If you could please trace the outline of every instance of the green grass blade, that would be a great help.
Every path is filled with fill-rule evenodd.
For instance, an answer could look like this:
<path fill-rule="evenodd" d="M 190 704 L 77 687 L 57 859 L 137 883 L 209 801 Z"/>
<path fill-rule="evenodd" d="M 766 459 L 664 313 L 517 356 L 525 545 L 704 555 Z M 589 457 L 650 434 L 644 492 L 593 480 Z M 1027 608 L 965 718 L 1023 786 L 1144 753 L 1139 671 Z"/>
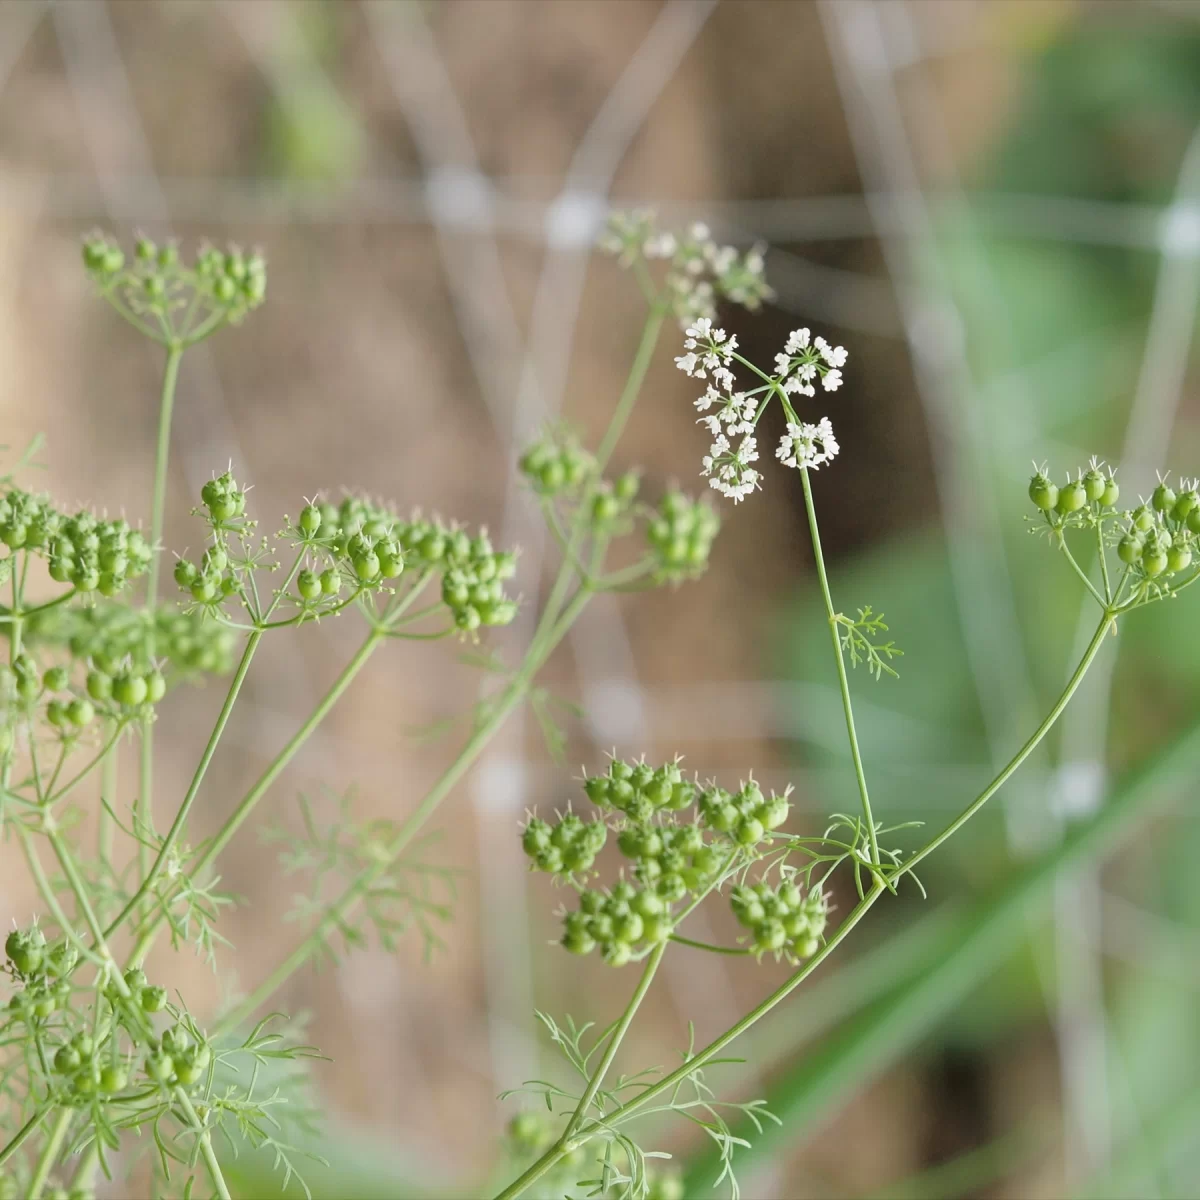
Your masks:
<path fill-rule="evenodd" d="M 783 1120 L 782 1127 L 769 1126 L 761 1135 L 746 1127 L 733 1130 L 751 1141 L 751 1148 L 738 1153 L 739 1174 L 770 1153 L 775 1145 L 793 1140 L 932 1029 L 1025 934 L 1027 909 L 1044 898 L 1058 873 L 1108 851 L 1154 807 L 1170 797 L 1176 785 L 1200 768 L 1200 725 L 1196 725 L 1123 780 L 1097 815 L 1073 828 L 1058 847 L 1015 873 L 1003 886 L 961 911 L 952 914 L 939 938 L 928 943 L 909 963 L 895 986 L 848 1021 L 767 1090 L 767 1106 Z M 689 1198 L 711 1195 L 711 1186 L 720 1169 L 715 1156 L 707 1151 L 694 1157 L 688 1165 L 685 1193 Z"/>

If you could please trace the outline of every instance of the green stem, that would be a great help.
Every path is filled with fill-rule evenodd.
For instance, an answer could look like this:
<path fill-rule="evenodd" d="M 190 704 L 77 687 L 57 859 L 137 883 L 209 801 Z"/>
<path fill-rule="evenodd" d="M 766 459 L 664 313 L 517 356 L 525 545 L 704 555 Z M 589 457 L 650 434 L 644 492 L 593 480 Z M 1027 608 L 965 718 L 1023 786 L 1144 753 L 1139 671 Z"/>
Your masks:
<path fill-rule="evenodd" d="M 666 314 L 666 308 L 656 302 L 652 306 L 625 385 L 614 409 L 613 415 L 596 453 L 597 472 L 602 474 L 623 432 L 638 397 L 657 343 Z"/>
<path fill-rule="evenodd" d="M 1041 742 L 1067 705 L 1102 646 L 1113 617 L 1112 610 L 1106 609 L 1089 645 L 1059 698 L 1038 727 L 1014 757 L 969 806 L 944 829 L 894 871 L 888 873 L 889 882 L 893 882 L 907 872 L 960 829 L 1008 780 Z"/>
<path fill-rule="evenodd" d="M 147 605 L 152 614 L 157 602 L 157 591 L 165 510 L 165 503 L 169 461 L 171 425 L 179 367 L 184 348 L 179 345 L 168 346 L 161 391 L 155 466 L 151 510 L 150 542 L 154 552 L 147 575 Z"/>
<path fill-rule="evenodd" d="M 837 613 L 834 608 L 822 552 L 821 542 L 808 469 L 803 467 L 800 472 L 817 573 L 833 646 L 849 742 L 871 850 L 871 865 L 876 869 L 881 864 L 876 832 L 861 753 L 857 737 L 849 685 L 838 628 Z"/>
<path fill-rule="evenodd" d="M 170 435 L 178 372 L 183 350 L 179 344 L 169 344 L 167 351 L 160 396 L 158 431 L 151 508 L 150 543 L 153 551 L 147 577 L 146 602 L 151 624 L 151 657 L 154 653 L 153 632 L 155 624 L 170 448 Z M 154 834 L 153 811 L 153 739 L 151 718 L 148 714 L 142 723 L 139 767 L 138 816 L 143 836 L 139 840 L 138 855 L 140 876 L 144 883 L 151 871 L 149 839 Z"/>
<path fill-rule="evenodd" d="M 585 1117 L 619 1049 L 620 1045 L 649 989 L 669 943 L 664 941 L 655 946 L 647 962 L 635 991 L 610 1038 L 603 1057 L 589 1081 L 586 1089 L 566 1127 L 560 1140 L 562 1144 L 567 1143 Z"/>
<path fill-rule="evenodd" d="M 191 877 L 198 878 L 209 868 L 241 827 L 259 801 L 326 717 L 387 635 L 378 628 L 372 630 L 343 670 L 300 727 L 246 794 L 189 872 Z M 137 941 L 129 961 L 131 966 L 139 965 L 143 960 L 164 920 L 167 901 L 151 918 L 150 922 Z"/>
<path fill-rule="evenodd" d="M 36 1111 L 0 1152 L 0 1166 L 1 1168 L 38 1127 L 51 1110 L 49 1106 L 45 1106 Z"/>
<path fill-rule="evenodd" d="M 220 1165 L 212 1145 L 209 1131 L 201 1122 L 190 1099 L 185 1091 L 181 1088 L 176 1090 L 176 1098 L 187 1115 L 197 1135 L 199 1149 L 220 1200 L 231 1200 L 231 1196 Z"/>
<path fill-rule="evenodd" d="M 584 1127 L 570 1142 L 559 1141 L 514 1182 L 496 1196 L 494 1200 L 513 1200 L 556 1165 L 567 1154 L 588 1140 L 602 1127 L 609 1129 L 632 1116 L 659 1095 L 674 1088 L 707 1063 L 784 999 L 827 958 L 862 919 L 883 892 L 885 887 L 876 877 L 871 888 L 825 945 L 779 988 L 737 1023 L 674 1071 L 643 1091 L 633 1100 L 619 1106 L 606 1116 L 603 1122 Z"/>
<path fill-rule="evenodd" d="M 246 646 L 223 705 L 179 810 L 148 873 L 144 877 L 137 891 L 105 931 L 106 936 L 111 935 L 149 894 L 152 887 L 164 868 L 165 861 L 175 846 L 228 721 L 262 635 L 259 630 L 248 636 Z"/>
<path fill-rule="evenodd" d="M 29 1187 L 28 1200 L 40 1200 L 44 1188 L 59 1154 L 73 1115 L 72 1110 L 67 1107 L 60 1111 L 37 1163 Z"/>
<path fill-rule="evenodd" d="M 382 875 L 389 870 L 423 825 L 476 760 L 516 705 L 525 695 L 534 676 L 590 598 L 591 592 L 581 588 L 566 607 L 559 621 L 537 633 L 520 670 L 492 707 L 487 718 L 466 741 L 453 761 L 388 843 L 382 849 L 376 862 L 352 883 L 325 910 L 315 927 L 269 975 L 262 983 L 223 1018 L 218 1027 L 217 1033 L 227 1033 L 246 1018 L 312 957 Z"/>
<path fill-rule="evenodd" d="M 723 955 L 743 956 L 752 953 L 751 948 L 725 947 L 693 939 L 677 934 L 670 934 L 670 941 L 693 948 Z"/>

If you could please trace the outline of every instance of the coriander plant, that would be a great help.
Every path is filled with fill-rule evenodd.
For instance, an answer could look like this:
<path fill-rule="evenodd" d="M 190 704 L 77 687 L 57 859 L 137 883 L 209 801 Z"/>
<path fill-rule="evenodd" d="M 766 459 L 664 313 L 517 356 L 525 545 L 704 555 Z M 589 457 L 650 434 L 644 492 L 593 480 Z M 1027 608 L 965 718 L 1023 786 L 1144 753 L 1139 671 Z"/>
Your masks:
<path fill-rule="evenodd" d="M 641 213 L 614 218 L 602 244 L 634 275 L 647 303 L 644 329 L 606 431 L 592 450 L 565 428 L 551 428 L 521 455 L 520 468 L 562 554 L 524 655 L 474 713 L 471 731 L 434 785 L 398 821 L 360 821 L 346 799 L 328 825 L 301 799 L 301 833 L 258 825 L 258 835 L 281 846 L 281 869 L 308 873 L 299 913 L 309 928 L 252 991 L 215 1013 L 197 1012 L 145 969 L 159 939 L 221 963 L 221 854 L 371 657 L 410 639 L 477 640 L 514 619 L 516 556 L 479 532 L 355 496 L 302 498 L 264 534 L 232 472 L 213 473 L 193 511 L 205 548 L 165 569 L 162 537 L 172 413 L 180 360 L 188 348 L 247 316 L 265 300 L 266 270 L 260 255 L 204 247 L 189 265 L 173 246 L 139 240 L 131 260 L 106 236 L 85 239 L 83 263 L 98 292 L 126 322 L 163 349 L 158 445 L 145 529 L 60 506 L 18 485 L 25 458 L 0 483 L 0 619 L 8 650 L 0 675 L 0 833 L 21 852 L 42 907 L 7 934 L 0 1030 L 0 1199 L 91 1196 L 101 1175 L 161 1196 L 230 1195 L 221 1160 L 244 1147 L 268 1147 L 284 1181 L 300 1175 L 315 1114 L 306 1087 L 317 1052 L 271 998 L 299 968 L 376 936 L 389 948 L 413 928 L 433 946 L 450 903 L 449 869 L 420 855 L 422 829 L 518 704 L 539 701 L 538 671 L 595 594 L 685 584 L 704 573 L 721 523 L 716 507 L 675 489 L 644 499 L 638 472 L 607 473 L 665 325 L 675 319 L 686 332 L 677 367 L 706 386 L 695 406 L 712 441 L 701 474 L 735 505 L 762 486 L 756 430 L 774 404 L 786 426 L 774 456 L 799 474 L 860 800 L 859 812 L 833 815 L 821 834 L 789 832 L 790 792 L 766 795 L 750 774 L 735 787 L 687 777 L 683 763 L 615 760 L 583 777 L 579 807 L 528 819 L 520 835 L 532 867 L 560 885 L 563 951 L 641 969 L 626 1009 L 606 1027 L 538 1014 L 575 1082 L 529 1081 L 542 1104 L 514 1116 L 507 1141 L 514 1176 L 500 1200 L 528 1193 L 669 1200 L 682 1186 L 639 1141 L 644 1118 L 674 1113 L 704 1130 L 720 1149 L 721 1179 L 737 1195 L 731 1109 L 757 1123 L 773 1119 L 761 1104 L 720 1101 L 705 1075 L 730 1043 L 791 993 L 887 895 L 895 894 L 923 860 L 986 803 L 1046 735 L 1123 615 L 1183 591 L 1200 573 L 1191 561 L 1200 523 L 1197 483 L 1161 481 L 1150 500 L 1123 511 L 1113 473 L 1096 460 L 1058 487 L 1041 468 L 1029 486 L 1036 528 L 1063 556 L 1100 609 L 1096 632 L 1061 696 L 1009 764 L 948 826 L 915 850 L 883 842 L 914 827 L 875 821 L 855 726 L 846 660 L 881 679 L 900 654 L 873 606 L 848 616 L 833 605 L 809 476 L 840 452 L 830 420 L 806 405 L 841 386 L 847 352 L 802 329 L 792 333 L 769 371 L 750 361 L 715 323 L 718 302 L 754 311 L 768 296 L 761 251 L 718 246 L 702 225 L 672 235 Z M 212 835 L 192 844 L 188 822 L 264 636 L 340 614 L 361 624 L 362 640 L 327 691 Z M 675 1069 L 610 1074 L 621 1045 L 667 951 L 781 958 L 795 967 L 789 980 L 707 1047 L 686 1046 Z M 227 681 L 224 701 L 182 796 L 155 791 L 155 708 L 174 686 L 211 677 Z M 703 904 L 728 903 L 744 933 L 735 945 L 712 945 L 687 936 L 687 918 Z M 828 886 L 837 871 L 850 872 L 859 903 L 834 922 Z M 138 751 L 133 779 L 118 772 L 118 748 L 128 742 Z"/>

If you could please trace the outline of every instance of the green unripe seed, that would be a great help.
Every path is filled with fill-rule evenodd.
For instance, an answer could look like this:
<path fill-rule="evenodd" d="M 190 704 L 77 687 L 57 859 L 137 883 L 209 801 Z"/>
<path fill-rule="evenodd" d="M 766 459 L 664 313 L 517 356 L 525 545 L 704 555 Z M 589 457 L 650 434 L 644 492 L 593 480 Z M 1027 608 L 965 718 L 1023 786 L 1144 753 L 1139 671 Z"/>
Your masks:
<path fill-rule="evenodd" d="M 91 723 L 95 716 L 95 709 L 89 701 L 78 698 L 71 701 L 67 708 L 67 719 L 73 725 L 81 728 Z"/>
<path fill-rule="evenodd" d="M 106 1094 L 115 1094 L 123 1090 L 128 1085 L 128 1075 L 124 1068 L 110 1065 L 101 1069 L 99 1085 L 100 1090 Z"/>
<path fill-rule="evenodd" d="M 1082 481 L 1088 501 L 1093 502 L 1102 500 L 1108 484 L 1108 479 L 1101 471 L 1094 467 L 1084 474 Z"/>
<path fill-rule="evenodd" d="M 160 986 L 143 987 L 139 995 L 139 1003 L 142 1010 L 148 1013 L 160 1012 L 165 1006 L 167 1001 L 167 990 Z"/>
<path fill-rule="evenodd" d="M 321 577 L 312 570 L 303 570 L 298 573 L 296 580 L 297 590 L 302 599 L 309 601 L 315 600 L 322 595 Z"/>
<path fill-rule="evenodd" d="M 1152 500 L 1153 507 L 1160 512 L 1167 512 L 1172 511 L 1176 503 L 1176 494 L 1166 483 L 1160 483 L 1153 493 Z"/>
<path fill-rule="evenodd" d="M 1058 502 L 1058 488 L 1042 475 L 1039 473 L 1030 480 L 1030 498 L 1035 505 L 1044 512 L 1049 512 Z"/>
<path fill-rule="evenodd" d="M 66 689 L 69 684 L 69 673 L 66 667 L 60 666 L 55 666 L 46 671 L 43 677 L 43 686 L 50 691 L 61 691 Z"/>
<path fill-rule="evenodd" d="M 112 686 L 112 693 L 115 700 L 119 703 L 126 706 L 135 706 L 146 702 L 148 690 L 146 681 L 142 676 L 130 673 L 124 673 L 114 678 Z"/>
<path fill-rule="evenodd" d="M 735 835 L 738 842 L 743 845 L 752 845 L 761 840 L 765 833 L 763 825 L 757 818 L 752 817 L 743 820 L 739 823 Z"/>
<path fill-rule="evenodd" d="M 322 522 L 322 514 L 320 509 L 317 505 L 309 504 L 301 512 L 299 520 L 299 527 L 305 535 L 311 537 L 320 529 Z"/>
<path fill-rule="evenodd" d="M 1142 568 L 1148 578 L 1155 578 L 1161 575 L 1167 569 L 1168 561 L 1167 554 L 1156 548 L 1152 549 L 1147 547 L 1143 553 L 1142 560 Z"/>
<path fill-rule="evenodd" d="M 1076 480 L 1065 485 L 1059 492 L 1055 507 L 1057 512 L 1062 515 L 1066 515 L 1082 509 L 1087 504 L 1087 493 L 1082 481 Z"/>
<path fill-rule="evenodd" d="M 1154 528 L 1156 523 L 1153 512 L 1149 507 L 1143 504 L 1134 511 L 1132 517 L 1134 528 L 1138 531 L 1144 533 Z"/>
<path fill-rule="evenodd" d="M 1100 498 L 1100 503 L 1103 507 L 1110 508 L 1115 507 L 1119 500 L 1120 494 L 1120 489 L 1115 480 L 1110 478 L 1106 483 L 1105 489 Z"/>
<path fill-rule="evenodd" d="M 1173 545 L 1168 552 L 1167 558 L 1169 571 L 1173 573 L 1186 570 L 1192 561 L 1192 551 L 1186 544 Z"/>
<path fill-rule="evenodd" d="M 1119 559 L 1127 565 L 1133 565 L 1140 560 L 1144 546 L 1143 540 L 1139 537 L 1132 535 L 1125 535 L 1118 544 L 1117 552 Z"/>
<path fill-rule="evenodd" d="M 341 576 L 337 569 L 331 567 L 323 571 L 320 576 L 320 584 L 322 593 L 328 596 L 336 595 L 340 592 L 342 584 Z"/>

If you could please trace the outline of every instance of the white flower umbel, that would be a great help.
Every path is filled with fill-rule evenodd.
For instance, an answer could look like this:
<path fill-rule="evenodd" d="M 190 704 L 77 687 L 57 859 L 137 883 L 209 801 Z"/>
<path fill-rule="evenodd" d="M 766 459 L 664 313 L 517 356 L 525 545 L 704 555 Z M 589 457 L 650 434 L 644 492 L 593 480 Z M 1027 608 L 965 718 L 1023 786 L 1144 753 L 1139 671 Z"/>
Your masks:
<path fill-rule="evenodd" d="M 756 439 L 751 435 L 744 436 L 736 451 L 732 449 L 731 441 L 723 434 L 717 434 L 708 454 L 704 457 L 702 475 L 709 477 L 710 486 L 736 503 L 750 494 L 760 486 L 760 473 L 749 465 L 758 459 Z"/>
<path fill-rule="evenodd" d="M 805 327 L 792 332 L 787 339 L 784 351 L 775 356 L 776 375 L 787 393 L 815 396 L 814 382 L 819 377 L 825 390 L 831 392 L 837 390 L 843 382 L 841 370 L 849 356 L 844 348 L 832 346 L 820 335 L 810 341 L 810 331 Z"/>
<path fill-rule="evenodd" d="M 829 420 L 826 416 L 816 424 L 802 423 L 787 423 L 787 433 L 782 437 L 775 455 L 785 466 L 815 470 L 835 457 L 840 449 Z"/>
<path fill-rule="evenodd" d="M 685 349 L 690 352 L 675 359 L 676 366 L 690 376 L 701 378 L 707 378 L 707 372 L 712 371 L 719 384 L 727 388 L 732 388 L 733 378 L 727 367 L 733 352 L 737 347 L 736 336 L 727 336 L 723 329 L 713 327 L 711 319 L 707 317 L 699 317 L 685 331 Z"/>

